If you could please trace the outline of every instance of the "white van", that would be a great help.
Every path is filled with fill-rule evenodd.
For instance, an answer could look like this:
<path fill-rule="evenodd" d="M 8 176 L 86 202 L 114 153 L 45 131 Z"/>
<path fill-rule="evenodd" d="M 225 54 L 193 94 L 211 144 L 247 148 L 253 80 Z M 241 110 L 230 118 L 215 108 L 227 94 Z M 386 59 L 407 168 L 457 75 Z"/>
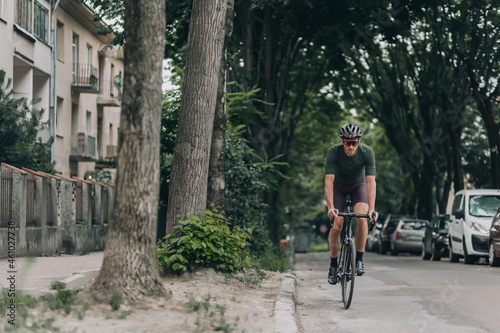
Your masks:
<path fill-rule="evenodd" d="M 494 216 L 497 210 L 500 206 L 500 190 L 493 189 L 489 190 L 462 190 L 456 193 L 453 203 L 449 227 L 450 229 L 450 262 L 458 262 L 459 258 L 463 257 L 466 264 L 471 264 L 481 257 L 488 258 L 488 250 L 489 231 Z"/>

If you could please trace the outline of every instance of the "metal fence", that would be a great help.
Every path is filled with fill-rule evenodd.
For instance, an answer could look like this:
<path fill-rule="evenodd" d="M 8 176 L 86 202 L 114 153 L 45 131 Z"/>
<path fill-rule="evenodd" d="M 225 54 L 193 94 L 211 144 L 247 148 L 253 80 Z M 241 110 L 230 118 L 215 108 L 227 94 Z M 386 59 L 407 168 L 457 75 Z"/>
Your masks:
<path fill-rule="evenodd" d="M 47 226 L 53 226 L 54 224 L 52 210 L 52 179 L 49 177 L 46 178 L 47 186 Z"/>
<path fill-rule="evenodd" d="M 103 186 L 102 189 L 102 194 L 101 198 L 103 205 L 102 204 L 103 210 L 102 209 L 103 218 L 103 223 L 108 223 L 108 188 L 107 186 Z"/>
<path fill-rule="evenodd" d="M 31 227 L 35 226 L 35 200 L 36 186 L 36 182 L 35 175 L 29 172 L 26 176 L 26 226 Z"/>
<path fill-rule="evenodd" d="M 82 181 L 77 181 L 76 186 L 76 193 L 75 197 L 76 203 L 75 201 L 76 211 L 76 217 L 77 221 L 81 221 L 83 220 L 82 203 L 82 194 L 83 196 L 82 189 Z"/>
<path fill-rule="evenodd" d="M 8 224 L 12 219 L 12 170 L 8 169 L 2 169 L 1 172 L 0 194 L 1 202 L 0 227 L 8 227 Z"/>

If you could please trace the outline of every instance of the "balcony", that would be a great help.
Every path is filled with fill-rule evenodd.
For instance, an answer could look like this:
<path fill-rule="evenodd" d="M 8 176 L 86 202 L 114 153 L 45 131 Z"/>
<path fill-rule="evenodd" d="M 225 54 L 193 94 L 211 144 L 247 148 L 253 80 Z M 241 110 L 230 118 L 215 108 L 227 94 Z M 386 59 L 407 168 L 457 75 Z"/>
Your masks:
<path fill-rule="evenodd" d="M 71 145 L 70 162 L 90 162 L 96 160 L 96 139 L 93 137 L 85 134 L 85 133 L 80 132 L 72 136 L 71 141 Z"/>
<path fill-rule="evenodd" d="M 101 86 L 97 100 L 97 104 L 103 106 L 119 107 L 121 104 L 121 87 L 117 87 L 113 82 L 103 81 Z"/>
<path fill-rule="evenodd" d="M 98 70 L 90 64 L 73 64 L 73 74 L 72 91 L 75 92 L 95 94 L 99 94 L 99 83 Z"/>

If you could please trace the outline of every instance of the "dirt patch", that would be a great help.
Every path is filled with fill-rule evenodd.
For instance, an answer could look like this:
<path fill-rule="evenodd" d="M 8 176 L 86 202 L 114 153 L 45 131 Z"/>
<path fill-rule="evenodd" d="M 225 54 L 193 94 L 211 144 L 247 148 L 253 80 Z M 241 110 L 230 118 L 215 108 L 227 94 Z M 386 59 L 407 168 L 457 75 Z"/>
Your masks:
<path fill-rule="evenodd" d="M 213 331 L 232 332 L 274 332 L 273 314 L 275 301 L 285 273 L 262 271 L 250 271 L 233 277 L 216 272 L 212 269 L 204 269 L 191 273 L 186 273 L 181 276 L 163 276 L 164 285 L 170 295 L 170 299 L 152 299 L 132 307 L 123 304 L 114 312 L 109 305 L 89 305 L 81 304 L 72 306 L 70 313 L 66 315 L 64 310 L 49 310 L 46 303 L 42 303 L 35 309 L 30 309 L 26 323 L 27 327 L 36 328 L 37 332 L 51 332 L 58 329 L 62 332 L 205 332 Z"/>

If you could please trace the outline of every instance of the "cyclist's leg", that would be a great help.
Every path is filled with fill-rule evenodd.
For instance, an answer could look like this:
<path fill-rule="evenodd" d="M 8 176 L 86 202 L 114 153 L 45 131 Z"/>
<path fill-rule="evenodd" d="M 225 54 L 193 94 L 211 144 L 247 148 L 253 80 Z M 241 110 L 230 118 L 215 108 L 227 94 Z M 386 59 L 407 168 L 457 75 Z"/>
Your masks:
<path fill-rule="evenodd" d="M 338 255 L 339 250 L 340 246 L 340 236 L 343 224 L 343 217 L 337 217 L 334 222 L 334 224 L 330 231 L 329 235 L 330 255 L 331 258 L 336 258 Z"/>
<path fill-rule="evenodd" d="M 366 242 L 368 233 L 368 227 L 366 218 L 356 218 L 356 232 L 355 236 L 356 242 L 356 252 L 364 252 Z M 360 202 L 354 206 L 354 213 L 361 214 L 368 214 L 368 204 Z"/>
<path fill-rule="evenodd" d="M 368 214 L 368 196 L 366 180 L 364 177 L 362 180 L 355 184 L 351 194 L 351 199 L 354 209 L 353 208 L 354 213 L 361 214 Z M 356 218 L 356 232 L 355 236 L 356 240 L 356 252 L 364 252 L 364 250 L 368 233 L 367 219 L 363 218 Z"/>
<path fill-rule="evenodd" d="M 343 217 L 337 217 L 334 222 L 334 224 L 331 229 L 329 235 L 330 254 L 331 258 L 337 258 L 340 245 L 340 236 L 343 224 Z M 336 180 L 335 179 L 333 192 L 334 196 L 334 207 L 341 212 L 343 211 L 345 206 L 346 200 L 346 195 L 343 189 L 343 185 Z"/>

